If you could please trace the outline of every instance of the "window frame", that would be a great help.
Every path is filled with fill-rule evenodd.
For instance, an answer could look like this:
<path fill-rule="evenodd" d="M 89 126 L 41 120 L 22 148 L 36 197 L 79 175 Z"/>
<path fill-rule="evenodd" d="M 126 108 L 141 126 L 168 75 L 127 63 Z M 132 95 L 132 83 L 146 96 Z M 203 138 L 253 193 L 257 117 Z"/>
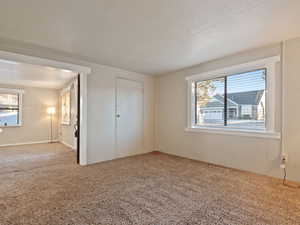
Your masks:
<path fill-rule="evenodd" d="M 280 60 L 280 56 L 274 56 L 250 62 L 232 66 L 217 70 L 194 75 L 186 77 L 187 85 L 187 122 L 186 131 L 197 132 L 204 132 L 226 134 L 230 134 L 246 136 L 257 136 L 274 138 L 279 139 L 280 137 L 280 133 L 275 131 L 275 100 L 276 78 L 276 65 Z M 242 128 L 231 128 L 224 126 L 208 126 L 196 125 L 194 121 L 196 116 L 195 107 L 196 101 L 195 94 L 195 90 L 194 83 L 196 82 L 226 77 L 227 76 L 244 73 L 251 71 L 259 70 L 260 69 L 266 69 L 266 87 L 265 92 L 266 102 L 265 129 L 261 130 Z"/>
<path fill-rule="evenodd" d="M 60 120 L 60 125 L 65 126 L 70 126 L 71 124 L 72 116 L 72 112 L 71 112 L 72 107 L 71 102 L 72 102 L 71 95 L 71 88 L 72 84 L 74 81 L 66 87 L 61 90 L 60 93 L 60 97 L 59 95 L 60 99 L 59 106 L 60 115 L 59 115 L 61 119 Z M 70 121 L 66 122 L 62 120 L 63 116 L 62 114 L 63 112 L 62 107 L 63 109 L 62 98 L 64 95 L 64 94 L 68 93 L 68 91 L 70 96 L 69 101 L 69 108 L 68 112 L 69 116 L 69 120 Z"/>
<path fill-rule="evenodd" d="M 17 94 L 18 96 L 18 124 L 14 125 L 10 125 L 4 126 L 0 125 L 1 128 L 19 127 L 21 127 L 23 123 L 22 117 L 23 107 L 23 98 L 24 90 L 20 89 L 1 88 L 0 88 L 0 95 L 1 93 L 10 94 Z"/>
<path fill-rule="evenodd" d="M 209 81 L 217 79 L 223 79 L 224 81 L 224 107 L 221 108 L 224 110 L 224 125 L 211 125 L 207 126 L 203 125 L 196 125 L 194 126 L 205 127 L 210 127 L 227 128 L 228 123 L 228 111 L 224 109 L 227 109 L 228 101 L 229 101 L 233 102 L 231 100 L 227 98 L 228 93 L 227 89 L 228 85 L 228 77 L 242 74 L 247 73 L 249 73 L 257 71 L 261 71 L 263 70 L 266 76 L 265 87 L 265 92 L 266 92 L 268 85 L 268 80 L 267 82 L 268 77 L 268 73 L 267 68 L 261 68 L 253 70 L 242 72 L 243 73 L 231 74 L 227 74 L 222 77 L 218 77 L 210 79 L 206 79 L 198 80 L 193 81 L 193 82 L 195 86 L 195 90 L 194 88 L 195 93 L 197 92 L 196 85 L 197 87 L 197 83 L 204 81 Z M 265 122 L 264 120 L 265 128 L 263 129 L 253 129 L 245 127 L 246 128 L 240 127 L 230 126 L 230 129 L 240 129 L 259 130 L 265 130 L 266 126 L 267 116 L 267 114 L 265 114 Z M 193 119 L 195 124 L 197 123 L 197 113 L 194 109 L 195 115 Z M 195 95 L 195 104 L 194 106 L 196 110 L 197 99 L 197 95 Z M 266 97 L 266 107 L 267 109 L 268 100 Z"/>

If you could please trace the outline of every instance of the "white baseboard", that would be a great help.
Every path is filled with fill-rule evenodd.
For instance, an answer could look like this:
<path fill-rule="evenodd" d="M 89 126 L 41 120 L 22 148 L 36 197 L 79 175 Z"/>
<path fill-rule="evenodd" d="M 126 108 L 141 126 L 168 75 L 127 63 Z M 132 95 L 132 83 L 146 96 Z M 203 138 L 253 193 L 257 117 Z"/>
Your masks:
<path fill-rule="evenodd" d="M 41 144 L 49 143 L 54 142 L 58 142 L 58 140 L 51 140 L 53 141 L 49 140 L 45 140 L 43 141 L 30 142 L 16 143 L 6 144 L 0 145 L 0 147 L 4 147 L 15 146 L 26 145 Z"/>
<path fill-rule="evenodd" d="M 75 151 L 76 150 L 74 146 L 67 143 L 61 140 L 59 140 L 60 143 L 70 148 Z"/>

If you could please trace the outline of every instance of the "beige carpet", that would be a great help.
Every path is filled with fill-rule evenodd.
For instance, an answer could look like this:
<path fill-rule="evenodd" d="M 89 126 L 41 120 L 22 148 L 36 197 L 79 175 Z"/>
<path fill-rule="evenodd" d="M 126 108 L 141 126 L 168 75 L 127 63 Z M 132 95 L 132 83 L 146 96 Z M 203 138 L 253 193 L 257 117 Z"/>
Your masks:
<path fill-rule="evenodd" d="M 242 225 L 255 224 L 259 225 L 272 224 L 280 225 L 291 224 L 295 225 L 300 224 L 300 191 L 282 186 L 280 180 L 270 178 L 236 170 L 218 167 L 199 162 L 162 154 L 149 154 L 116 160 L 85 167 L 81 167 L 75 164 L 75 153 L 59 144 L 46 145 L 24 146 L 6 148 L 0 148 L 0 225 L 21 225 L 25 224 L 38 225 L 89 225 L 102 224 L 107 225 L 132 224 L 141 225 L 145 224 L 162 225 L 215 224 Z"/>

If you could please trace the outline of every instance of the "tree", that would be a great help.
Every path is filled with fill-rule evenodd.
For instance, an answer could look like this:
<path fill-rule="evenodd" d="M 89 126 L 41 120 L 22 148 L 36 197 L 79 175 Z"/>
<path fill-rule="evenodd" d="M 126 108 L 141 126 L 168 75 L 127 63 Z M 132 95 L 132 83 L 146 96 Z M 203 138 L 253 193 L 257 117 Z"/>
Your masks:
<path fill-rule="evenodd" d="M 204 81 L 196 82 L 197 100 L 197 106 L 199 107 L 203 107 L 207 105 L 207 104 L 214 96 L 212 95 L 216 89 L 216 85 L 215 82 L 224 82 L 224 79 L 222 78 L 219 79 L 209 80 Z"/>

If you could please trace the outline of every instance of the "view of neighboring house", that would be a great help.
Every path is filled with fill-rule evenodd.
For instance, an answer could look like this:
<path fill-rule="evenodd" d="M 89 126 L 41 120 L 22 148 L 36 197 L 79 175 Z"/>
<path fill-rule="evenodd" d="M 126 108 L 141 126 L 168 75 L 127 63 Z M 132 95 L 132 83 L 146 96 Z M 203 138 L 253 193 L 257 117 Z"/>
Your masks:
<path fill-rule="evenodd" d="M 243 92 L 235 93 L 229 93 L 227 96 L 227 105 L 228 111 L 227 120 L 264 120 L 265 114 L 265 90 L 258 90 L 256 91 Z M 206 123 L 214 122 L 219 120 L 222 121 L 224 120 L 224 96 L 217 94 L 210 99 L 204 106 L 198 107 L 199 112 L 197 113 L 199 122 Z"/>

